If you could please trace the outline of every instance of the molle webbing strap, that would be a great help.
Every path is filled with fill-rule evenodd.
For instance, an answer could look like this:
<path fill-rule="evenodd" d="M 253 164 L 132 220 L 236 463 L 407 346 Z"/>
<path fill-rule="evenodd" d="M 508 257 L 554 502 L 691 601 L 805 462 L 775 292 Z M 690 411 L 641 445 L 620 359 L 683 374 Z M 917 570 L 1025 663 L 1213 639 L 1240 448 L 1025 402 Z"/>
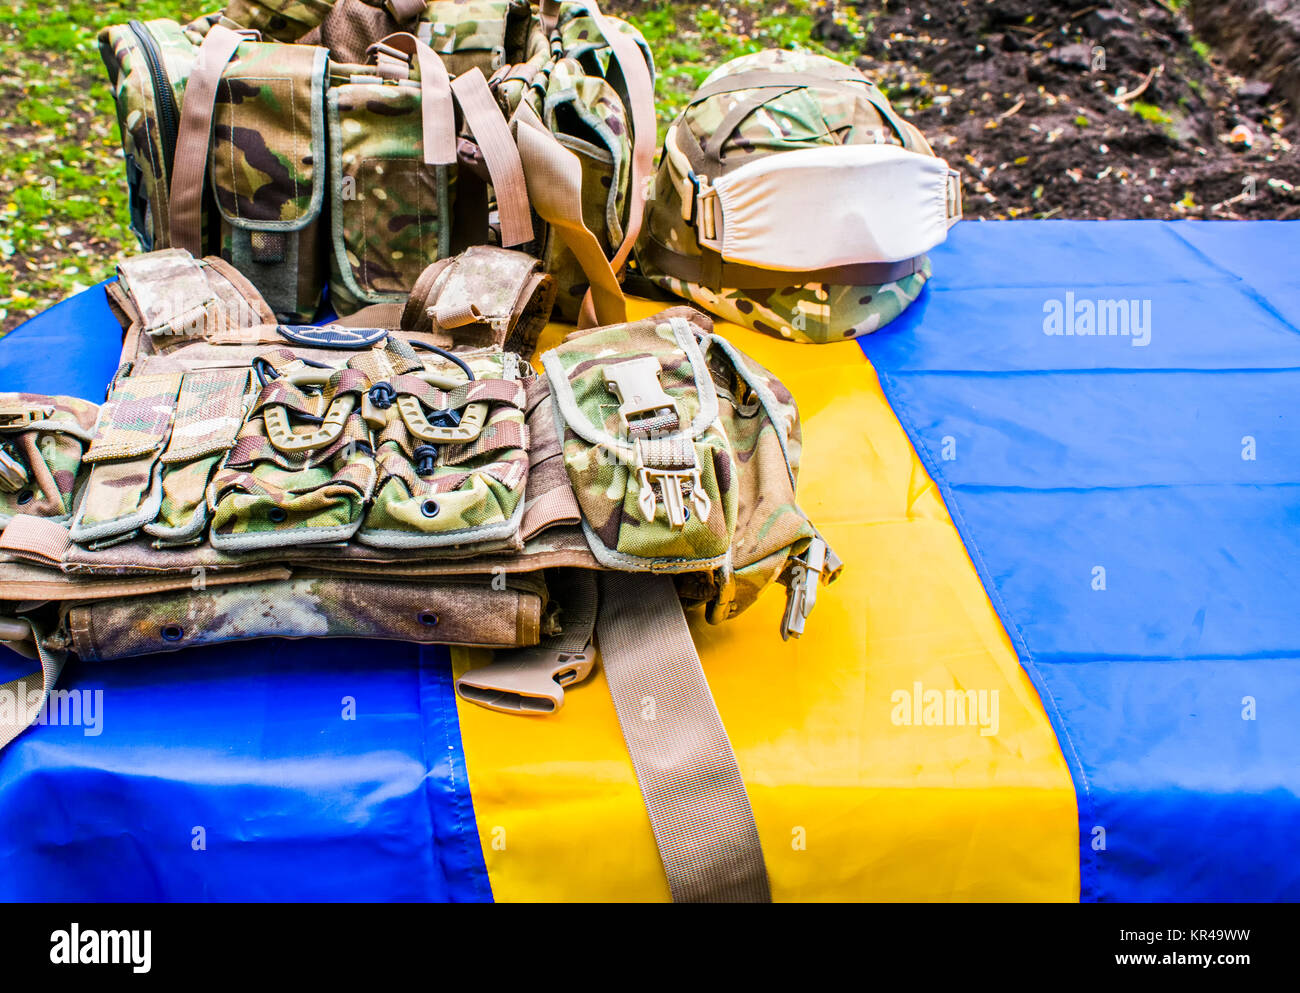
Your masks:
<path fill-rule="evenodd" d="M 606 677 L 675 902 L 771 902 L 770 889 L 759 837 L 737 762 L 713 700 L 670 576 L 642 573 L 602 573 L 596 636 Z"/>
<path fill-rule="evenodd" d="M 482 151 L 497 199 L 500 221 L 502 246 L 509 247 L 526 243 L 534 238 L 528 191 L 518 150 L 503 115 L 478 67 L 474 67 L 451 82 L 452 89 L 473 135 Z"/>
<path fill-rule="evenodd" d="M 48 519 L 29 515 L 18 514 L 13 516 L 0 535 L 0 551 L 16 553 L 26 559 L 38 561 L 58 568 L 71 544 L 70 536 L 66 528 Z"/>
<path fill-rule="evenodd" d="M 581 186 L 581 165 L 576 155 L 562 145 L 542 122 L 527 101 L 519 103 L 513 119 L 515 134 L 528 185 L 529 198 L 540 216 L 554 227 L 561 239 L 574 255 L 590 283 L 592 313 L 588 315 L 584 304 L 584 323 L 606 325 L 626 322 L 626 302 L 618 279 L 598 239 L 586 225 L 582 215 Z"/>
<path fill-rule="evenodd" d="M 673 251 L 652 237 L 641 249 L 641 255 L 650 266 L 674 278 L 708 288 L 716 293 L 723 289 L 734 290 L 772 289 L 811 283 L 833 286 L 856 286 L 879 285 L 899 280 L 921 270 L 924 255 L 895 262 L 863 263 L 802 272 L 760 268 L 726 261 L 717 253 L 704 248 L 700 257 L 689 256 Z"/>
<path fill-rule="evenodd" d="M 45 647 L 42 632 L 28 619 L 0 618 L 0 644 L 6 644 L 23 654 L 30 656 L 33 650 L 41 665 L 41 670 L 0 685 L 0 751 L 39 718 L 46 702 L 57 681 L 66 657 L 65 653 L 51 651 Z"/>
<path fill-rule="evenodd" d="M 602 15 L 594 0 L 585 0 L 587 13 L 605 39 L 620 69 L 626 88 L 631 121 L 633 146 L 629 198 L 629 214 L 624 238 L 610 262 L 613 273 L 620 273 L 638 239 L 644 221 L 649 179 L 653 170 L 657 129 L 653 78 L 640 48 L 629 35 L 619 30 Z M 583 303 L 583 312 L 590 321 L 595 315 L 593 294 L 589 292 Z"/>
<path fill-rule="evenodd" d="M 448 73 L 439 56 L 428 46 L 409 33 L 394 33 L 372 46 L 371 52 L 377 66 L 381 66 L 384 58 L 404 57 L 408 65 L 414 60 L 420 74 L 423 150 L 423 160 L 426 165 L 454 165 L 457 161 L 457 151 L 452 86 Z"/>
<path fill-rule="evenodd" d="M 203 255 L 201 219 L 204 184 L 217 88 L 224 69 L 246 37 L 219 24 L 210 29 L 200 47 L 186 87 L 177 137 L 175 159 L 169 194 L 171 246 L 187 250 L 195 257 Z"/>

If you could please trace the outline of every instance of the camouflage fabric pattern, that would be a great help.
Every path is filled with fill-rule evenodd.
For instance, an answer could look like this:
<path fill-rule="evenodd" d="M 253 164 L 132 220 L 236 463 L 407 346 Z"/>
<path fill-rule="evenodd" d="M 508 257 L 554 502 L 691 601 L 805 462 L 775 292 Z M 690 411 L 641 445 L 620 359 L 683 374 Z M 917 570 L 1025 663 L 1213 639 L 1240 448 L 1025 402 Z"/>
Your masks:
<path fill-rule="evenodd" d="M 427 367 L 405 343 L 390 340 L 385 347 L 355 356 L 318 389 L 296 386 L 291 379 L 309 368 L 285 348 L 265 357 L 279 374 L 261 389 L 230 453 L 210 484 L 215 506 L 212 522 L 213 545 L 236 550 L 348 539 L 394 547 L 425 547 L 431 544 L 473 544 L 485 529 L 495 541 L 514 530 L 528 475 L 527 433 L 523 412 L 525 393 L 521 383 L 504 381 L 502 352 L 474 357 L 475 381 L 447 391 L 419 379 Z M 432 473 L 420 474 L 423 442 L 410 433 L 397 403 L 381 406 L 370 401 L 372 386 L 389 383 L 397 398 L 416 396 L 426 419 L 482 401 L 491 405 L 483 434 L 474 442 L 433 446 Z M 291 428 L 318 424 L 333 404 L 349 397 L 355 404 L 337 438 L 322 447 L 299 454 L 283 453 L 272 443 L 264 414 L 277 408 L 288 412 Z M 445 362 L 438 374 L 460 376 Z"/>
<path fill-rule="evenodd" d="M 809 283 L 757 290 L 712 289 L 656 270 L 641 254 L 643 271 L 653 282 L 720 317 L 784 339 L 822 344 L 873 332 L 893 320 L 915 300 L 932 273 L 927 257 L 918 272 L 889 283 L 859 286 L 837 286 Z M 934 154 L 918 129 L 892 114 L 902 133 L 901 139 L 871 97 L 888 106 L 882 94 L 863 76 L 859 94 L 851 95 L 841 87 L 817 86 L 815 78 L 805 77 L 808 85 L 776 96 L 743 119 L 720 149 L 728 172 L 759 156 L 828 144 L 895 143 L 922 154 Z M 694 226 L 682 217 L 682 205 L 666 153 L 658 166 L 641 245 L 651 238 L 673 251 L 693 258 L 702 254 Z M 770 50 L 732 60 L 712 72 L 702 86 L 731 75 L 756 71 L 803 73 L 844 69 L 837 63 L 813 53 Z M 734 107 L 753 96 L 754 89 L 716 95 L 689 107 L 674 124 L 679 129 L 689 129 L 704 146 Z"/>
<path fill-rule="evenodd" d="M 577 59 L 590 71 L 603 77 L 607 75 L 612 53 L 603 37 L 588 14 L 586 5 L 579 0 L 569 0 L 562 5 L 557 27 L 560 38 L 561 50 L 566 57 Z M 618 30 L 632 37 L 641 49 L 653 76 L 653 56 L 647 42 L 636 27 L 620 18 L 606 14 L 604 20 Z"/>
<path fill-rule="evenodd" d="M 83 478 L 83 453 L 98 416 L 98 406 L 76 398 L 47 396 L 25 393 L 0 393 L 0 412 L 35 411 L 41 416 L 20 428 L 0 428 L 0 450 L 22 468 L 28 480 L 14 489 L 0 489 L 0 524 L 6 523 L 16 513 L 63 520 L 71 513 L 78 484 Z"/>
<path fill-rule="evenodd" d="M 174 150 L 164 146 L 165 125 L 161 121 L 145 46 L 129 24 L 104 28 L 98 35 L 99 50 L 107 70 L 119 125 L 126 170 L 132 228 L 145 251 L 171 243 L 168 223 L 170 167 Z M 143 30 L 153 39 L 172 89 L 175 106 L 179 110 L 200 39 L 173 21 L 161 19 L 143 22 Z"/>
<path fill-rule="evenodd" d="M 363 375 L 348 375 L 349 370 L 334 372 L 320 391 L 296 387 L 287 378 L 309 370 L 307 365 L 282 348 L 275 364 L 279 376 L 262 387 L 229 455 L 211 483 L 212 510 L 211 541 L 218 548 L 242 549 L 349 539 L 360 524 L 362 510 L 374 487 L 375 468 L 368 432 L 360 412 L 360 396 L 369 385 Z M 319 424 L 336 400 L 354 404 L 336 439 L 320 448 L 298 454 L 284 453 L 273 445 L 262 413 L 272 408 L 288 411 L 291 429 L 306 419 L 310 425 Z"/>
<path fill-rule="evenodd" d="M 438 583 L 316 576 L 277 581 L 215 585 L 74 607 L 68 622 L 74 648 L 84 660 L 124 658 L 206 644 L 266 637 L 353 637 L 414 642 L 512 646 L 537 643 L 542 597 L 514 583 L 495 589 L 488 578 L 470 577 Z"/>
<path fill-rule="evenodd" d="M 320 301 L 326 271 L 317 242 L 317 222 L 323 206 L 328 171 L 325 161 L 324 92 L 328 61 L 325 49 L 313 46 L 243 42 L 226 68 L 216 91 L 208 169 L 220 217 L 220 254 L 254 283 L 276 313 L 293 320 L 308 321 L 314 316 Z"/>
<path fill-rule="evenodd" d="M 145 527 L 146 532 L 158 538 L 160 543 L 189 543 L 201 540 L 208 520 L 206 490 L 213 473 L 235 441 L 244 419 L 245 400 L 249 393 L 250 376 L 247 369 L 194 371 L 186 374 L 182 382 L 169 443 L 161 458 L 164 468 L 161 481 L 162 499 L 157 519 Z"/>
<path fill-rule="evenodd" d="M 333 5 L 333 0 L 230 0 L 223 13 L 226 22 L 233 26 L 258 30 L 265 40 L 293 43 L 298 41 L 313 28 L 319 25 Z"/>
<path fill-rule="evenodd" d="M 74 539 L 92 542 L 132 532 L 151 520 L 156 512 L 157 486 L 161 471 L 158 456 L 169 434 L 181 381 L 180 375 L 165 374 L 131 377 L 118 380 L 100 412 L 92 443 L 83 460 L 92 466 L 71 528 Z"/>
<path fill-rule="evenodd" d="M 429 264 L 450 254 L 451 168 L 424 164 L 420 89 L 415 86 L 372 83 L 351 83 L 332 88 L 328 97 L 332 164 L 332 205 L 331 300 L 339 314 L 346 315 L 369 303 L 403 302 L 421 271 Z"/>
<path fill-rule="evenodd" d="M 586 74 L 577 60 L 561 59 L 550 66 L 544 97 L 535 86 L 527 92 L 543 122 L 581 163 L 583 221 L 595 235 L 607 255 L 611 257 L 622 240 L 627 213 L 632 153 L 629 113 L 614 88 L 604 78 Z M 554 232 L 549 232 L 542 255 L 545 270 L 557 279 L 556 308 L 566 321 L 575 321 L 589 284 L 577 259 Z"/>
<path fill-rule="evenodd" d="M 653 522 L 646 522 L 636 502 L 638 485 L 624 458 L 588 440 L 566 419 L 563 452 L 571 483 L 592 533 L 600 544 L 630 558 L 614 564 L 619 568 L 651 568 L 694 573 L 681 590 L 685 597 L 711 602 L 710 619 L 716 622 L 738 614 L 788 568 L 790 557 L 803 551 L 816 533 L 794 498 L 801 443 L 800 421 L 793 397 L 772 374 L 734 349 L 722 338 L 686 324 L 701 350 L 694 365 L 671 323 L 656 317 L 575 336 L 547 356 L 547 370 L 554 388 L 556 371 L 565 370 L 580 416 L 618 438 L 627 437 L 618 414 L 618 403 L 606 385 L 606 365 L 632 356 L 654 355 L 659 362 L 661 388 L 676 402 L 678 423 L 689 424 L 700 410 L 696 379 L 716 392 L 718 417 L 694 441 L 702 483 L 714 504 L 706 523 L 692 514 L 683 528 L 672 528 L 660 503 Z M 608 565 L 612 562 L 593 545 L 595 555 Z M 715 556 L 729 552 L 720 564 Z"/>
<path fill-rule="evenodd" d="M 442 56 L 449 72 L 456 76 L 476 66 L 488 77 L 502 65 L 514 65 L 528 60 L 530 43 L 535 47 L 543 41 L 532 29 L 531 8 L 527 0 L 433 0 L 426 5 L 417 34 Z"/>

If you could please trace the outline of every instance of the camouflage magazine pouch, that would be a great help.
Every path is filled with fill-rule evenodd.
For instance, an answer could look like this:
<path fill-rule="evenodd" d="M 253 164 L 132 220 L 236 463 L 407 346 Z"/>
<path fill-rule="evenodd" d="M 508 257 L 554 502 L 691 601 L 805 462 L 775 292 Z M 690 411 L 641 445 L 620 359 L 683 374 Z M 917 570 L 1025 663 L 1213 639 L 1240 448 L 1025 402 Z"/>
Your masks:
<path fill-rule="evenodd" d="M 50 397 L 24 393 L 0 393 L 0 526 L 6 525 L 15 514 L 25 514 L 62 522 L 71 515 L 80 483 L 84 482 L 83 457 L 91 439 L 99 408 L 95 404 L 69 397 Z"/>
<path fill-rule="evenodd" d="M 245 406 L 251 398 L 249 370 L 241 368 L 191 371 L 183 376 L 168 446 L 160 457 L 162 495 L 156 520 L 145 526 L 144 531 L 155 539 L 155 547 L 193 544 L 202 540 L 209 520 L 206 492 L 209 481 L 231 447 L 244 420 Z"/>
<path fill-rule="evenodd" d="M 365 402 L 366 418 L 375 440 L 378 477 L 374 499 L 356 540 L 379 548 L 433 548 L 508 542 L 518 535 L 524 510 L 524 494 L 529 470 L 528 431 L 525 421 L 526 391 L 520 379 L 521 363 L 513 353 L 487 352 L 461 359 L 474 378 L 429 371 L 412 355 L 404 361 L 391 341 L 389 351 L 395 354 L 393 374 L 371 386 Z"/>
<path fill-rule="evenodd" d="M 367 304 L 403 302 L 421 271 L 430 263 L 450 255 L 451 217 L 455 165 L 426 164 L 423 152 L 422 87 L 413 80 L 384 80 L 371 71 L 347 76 L 327 93 L 331 199 L 330 262 L 331 299 L 338 314 L 348 314 Z"/>
<path fill-rule="evenodd" d="M 321 47 L 244 42 L 226 67 L 216 87 L 208 172 L 218 212 L 219 254 L 250 279 L 276 313 L 290 320 L 312 320 L 321 301 L 326 271 L 319 240 L 319 225 L 328 179 L 325 153 L 326 131 L 324 116 L 327 52 Z"/>
<path fill-rule="evenodd" d="M 261 356 L 254 364 L 261 387 L 228 456 L 211 483 L 212 517 L 209 542 L 218 550 L 237 551 L 349 540 L 360 525 L 363 508 L 374 488 L 375 463 L 366 424 L 361 415 L 361 398 L 370 384 L 363 372 L 349 368 L 338 370 L 299 358 L 290 349 L 276 349 Z"/>
<path fill-rule="evenodd" d="M 180 374 L 150 374 L 118 380 L 101 409 L 92 442 L 82 459 L 91 469 L 69 530 L 73 541 L 95 548 L 130 538 L 158 515 L 162 499 L 160 454 L 169 437 L 182 381 Z"/>

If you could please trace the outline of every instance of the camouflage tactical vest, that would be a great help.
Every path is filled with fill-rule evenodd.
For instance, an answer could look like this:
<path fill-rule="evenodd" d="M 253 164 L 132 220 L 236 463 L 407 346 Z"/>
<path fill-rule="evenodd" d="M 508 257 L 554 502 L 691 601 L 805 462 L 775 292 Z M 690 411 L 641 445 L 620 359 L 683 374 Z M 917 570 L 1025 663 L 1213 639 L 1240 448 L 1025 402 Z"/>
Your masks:
<path fill-rule="evenodd" d="M 126 329 L 122 361 L 102 406 L 66 397 L 0 393 L 0 639 L 41 658 L 43 672 L 0 689 L 0 747 L 26 726 L 30 707 L 4 718 L 4 693 L 39 707 L 68 651 L 88 660 L 108 660 L 232 640 L 268 637 L 358 637 L 502 648 L 494 664 L 462 675 L 457 690 L 468 700 L 511 713 L 547 713 L 561 706 L 565 689 L 591 672 L 595 638 L 661 844 L 685 822 L 718 827 L 681 865 L 664 855 L 677 899 L 765 899 L 768 886 L 751 814 L 686 627 L 681 605 L 698 605 L 715 624 L 741 613 L 774 581 L 789 590 L 781 636 L 799 635 L 820 585 L 840 568 L 795 500 L 801 428 L 794 400 L 777 379 L 712 331 L 708 318 L 684 307 L 643 320 L 577 332 L 543 355 L 536 375 L 527 355 L 550 311 L 552 281 L 524 254 L 481 246 L 429 267 L 396 322 L 376 328 L 361 320 L 318 327 L 277 323 L 255 289 L 223 260 L 164 249 L 124 262 L 108 294 Z M 635 716 L 646 693 L 678 704 L 652 727 Z"/>
<path fill-rule="evenodd" d="M 112 83 L 122 138 L 133 228 L 145 250 L 175 247 L 228 260 L 250 279 L 281 319 L 315 320 L 328 285 L 328 304 L 339 315 L 373 304 L 402 304 L 425 266 L 475 245 L 497 244 L 533 254 L 556 279 L 558 308 L 565 319 L 622 320 L 619 276 L 640 231 L 644 186 L 654 160 L 653 63 L 643 38 L 626 23 L 601 16 L 594 3 L 548 0 L 535 10 L 524 0 L 275 0 L 257 4 L 236 0 L 222 12 L 183 26 L 169 20 L 135 21 L 103 30 L 98 43 Z"/>
<path fill-rule="evenodd" d="M 638 248 L 640 271 L 658 285 L 723 318 L 779 337 L 806 342 L 829 342 L 872 332 L 898 316 L 918 295 L 932 272 L 926 251 L 941 240 L 960 213 L 960 188 L 954 173 L 937 157 L 919 131 L 895 112 L 882 92 L 857 69 L 815 54 L 774 50 L 734 59 L 710 74 L 667 134 Z"/>

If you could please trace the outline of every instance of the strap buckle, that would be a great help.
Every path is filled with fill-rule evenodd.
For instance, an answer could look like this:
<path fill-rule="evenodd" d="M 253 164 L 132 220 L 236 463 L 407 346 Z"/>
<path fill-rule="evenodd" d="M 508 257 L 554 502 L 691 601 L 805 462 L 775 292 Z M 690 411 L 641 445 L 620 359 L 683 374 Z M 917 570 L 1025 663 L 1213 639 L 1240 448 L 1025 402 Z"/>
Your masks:
<path fill-rule="evenodd" d="M 291 425 L 287 409 L 282 405 L 268 405 L 263 412 L 263 420 L 267 435 L 273 447 L 286 454 L 300 454 L 332 445 L 342 435 L 346 422 L 356 408 L 356 397 L 350 394 L 344 394 L 332 400 L 321 423 L 306 431 L 297 430 Z"/>
<path fill-rule="evenodd" d="M 702 484 L 701 475 L 693 444 L 689 442 L 670 442 L 641 438 L 635 444 L 638 491 L 637 499 L 638 507 L 647 522 L 654 521 L 658 499 L 662 499 L 670 526 L 680 529 L 685 526 L 688 516 L 685 503 L 688 498 L 699 520 L 706 521 L 711 510 L 711 501 Z M 689 457 L 682 452 L 685 448 L 689 448 Z"/>
<path fill-rule="evenodd" d="M 949 226 L 962 219 L 962 212 L 963 208 L 962 199 L 961 176 L 958 171 L 949 168 L 946 179 L 946 207 Z"/>
<path fill-rule="evenodd" d="M 46 419 L 53 416 L 56 409 L 52 406 L 20 405 L 13 406 L 0 406 L 0 431 L 17 430 L 24 428 L 34 421 Z"/>
<path fill-rule="evenodd" d="M 485 666 L 467 671 L 456 680 L 456 689 L 461 698 L 492 710 L 512 714 L 543 715 L 553 713 L 563 706 L 564 688 L 582 681 L 591 674 L 595 658 L 589 647 L 581 652 L 568 652 L 540 647 L 531 647 L 498 653 L 495 661 Z"/>
<path fill-rule="evenodd" d="M 818 586 L 826 566 L 828 547 L 820 537 L 814 537 L 805 551 L 793 559 L 787 590 L 786 607 L 780 629 L 782 640 L 801 636 L 804 630 L 805 622 L 815 605 Z"/>
<path fill-rule="evenodd" d="M 26 468 L 6 451 L 0 448 L 0 492 L 19 492 L 29 481 L 29 476 Z"/>
<path fill-rule="evenodd" d="M 608 365 L 603 370 L 607 388 L 620 400 L 619 413 L 623 428 L 630 433 L 636 426 L 632 422 L 643 414 L 654 420 L 666 416 L 669 411 L 675 417 L 679 417 L 675 402 L 663 390 L 659 379 L 661 368 L 656 358 L 648 356 Z"/>

